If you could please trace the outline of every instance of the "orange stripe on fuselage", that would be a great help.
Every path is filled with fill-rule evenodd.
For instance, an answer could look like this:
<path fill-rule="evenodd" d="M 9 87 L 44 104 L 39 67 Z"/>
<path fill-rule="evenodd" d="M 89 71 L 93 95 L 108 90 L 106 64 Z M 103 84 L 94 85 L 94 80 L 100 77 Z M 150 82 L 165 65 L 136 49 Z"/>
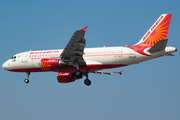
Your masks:
<path fill-rule="evenodd" d="M 134 55 L 134 53 L 123 53 L 121 54 L 105 54 L 91 55 L 83 55 L 83 57 L 89 57 L 102 56 L 109 56 L 122 55 Z M 41 57 L 35 58 L 36 57 L 32 58 L 29 58 L 33 60 L 34 59 L 38 59 L 49 58 L 47 57 L 43 57 L 39 58 Z"/>

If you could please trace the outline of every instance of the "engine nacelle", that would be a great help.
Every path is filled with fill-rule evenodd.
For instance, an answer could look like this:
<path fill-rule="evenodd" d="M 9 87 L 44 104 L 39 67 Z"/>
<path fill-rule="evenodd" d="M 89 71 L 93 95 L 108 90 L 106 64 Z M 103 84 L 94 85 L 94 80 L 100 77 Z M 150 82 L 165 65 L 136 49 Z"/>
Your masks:
<path fill-rule="evenodd" d="M 57 77 L 58 82 L 61 83 L 67 83 L 75 81 L 74 77 L 74 73 L 70 72 L 58 72 Z"/>
<path fill-rule="evenodd" d="M 42 70 L 52 70 L 59 69 L 60 68 L 59 63 L 60 59 L 54 58 L 43 58 L 41 61 L 41 66 Z"/>
<path fill-rule="evenodd" d="M 53 71 L 58 69 L 63 66 L 67 66 L 68 64 L 64 62 L 60 59 L 56 58 L 43 58 L 41 61 L 41 66 L 42 70 L 44 70 Z"/>

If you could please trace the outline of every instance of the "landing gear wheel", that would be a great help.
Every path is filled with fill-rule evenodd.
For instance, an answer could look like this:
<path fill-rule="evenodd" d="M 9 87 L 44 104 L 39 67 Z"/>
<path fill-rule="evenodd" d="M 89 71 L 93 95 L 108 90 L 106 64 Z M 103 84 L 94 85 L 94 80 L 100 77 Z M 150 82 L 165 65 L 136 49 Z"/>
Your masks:
<path fill-rule="evenodd" d="M 82 74 L 78 69 L 75 73 L 76 76 L 78 77 L 82 77 Z"/>
<path fill-rule="evenodd" d="M 24 80 L 25 83 L 29 83 L 29 80 L 27 79 Z"/>
<path fill-rule="evenodd" d="M 87 86 L 90 86 L 91 85 L 91 81 L 89 79 L 85 79 L 84 82 Z"/>

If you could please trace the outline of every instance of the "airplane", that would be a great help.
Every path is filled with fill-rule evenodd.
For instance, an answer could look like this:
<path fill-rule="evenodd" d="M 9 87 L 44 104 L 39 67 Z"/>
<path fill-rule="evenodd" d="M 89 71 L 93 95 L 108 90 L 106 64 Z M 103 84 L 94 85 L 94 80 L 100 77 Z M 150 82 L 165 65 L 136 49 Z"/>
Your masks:
<path fill-rule="evenodd" d="M 114 73 L 118 73 L 122 76 L 122 71 L 118 72 L 104 71 L 104 69 L 108 69 L 122 67 L 134 64 L 138 64 L 138 63 L 156 58 L 163 56 L 174 56 L 172 53 L 177 51 L 177 48 L 168 46 L 166 46 L 168 41 L 167 36 L 171 18 L 172 14 L 162 14 L 150 28 L 146 33 L 140 40 L 139 42 L 134 45 L 130 46 L 104 47 L 90 48 L 85 48 L 86 44 L 86 40 L 84 38 L 86 30 L 88 26 L 87 26 L 82 29 L 75 31 L 68 43 L 64 49 L 52 50 L 47 50 L 29 51 L 23 52 L 16 54 L 10 59 L 5 62 L 2 66 L 4 70 L 15 72 L 24 72 L 27 74 L 27 78 L 23 81 L 26 83 L 29 83 L 29 76 L 31 72 L 43 72 L 52 71 L 57 72 L 57 79 L 59 83 L 69 83 L 82 78 L 84 76 L 87 78 L 83 82 L 88 86 L 92 84 L 88 77 L 88 73 L 105 74 L 111 75 Z"/>

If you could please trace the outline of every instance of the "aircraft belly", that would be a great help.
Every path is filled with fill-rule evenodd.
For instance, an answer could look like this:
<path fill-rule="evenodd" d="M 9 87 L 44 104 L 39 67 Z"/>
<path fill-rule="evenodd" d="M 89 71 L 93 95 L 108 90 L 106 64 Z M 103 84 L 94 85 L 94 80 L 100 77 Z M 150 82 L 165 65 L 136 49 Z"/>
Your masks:
<path fill-rule="evenodd" d="M 125 65 L 129 64 L 131 60 L 128 59 L 129 56 L 127 55 L 119 56 L 115 55 L 117 56 L 111 55 L 113 56 L 109 55 L 111 56 L 102 56 L 88 57 L 84 57 L 85 61 L 96 61 L 102 63 L 103 65 L 106 64 L 124 64 Z"/>

